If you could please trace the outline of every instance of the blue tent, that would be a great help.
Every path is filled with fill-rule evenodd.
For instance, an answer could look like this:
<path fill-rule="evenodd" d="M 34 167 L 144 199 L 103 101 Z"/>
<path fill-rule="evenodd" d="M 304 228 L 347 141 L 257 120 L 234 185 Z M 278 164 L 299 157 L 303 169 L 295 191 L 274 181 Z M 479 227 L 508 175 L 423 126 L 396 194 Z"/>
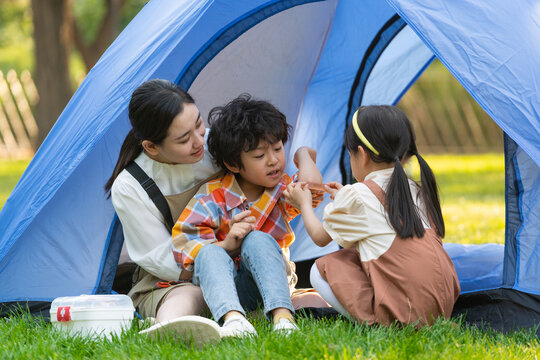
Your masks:
<path fill-rule="evenodd" d="M 287 148 L 289 154 L 304 144 L 318 149 L 318 164 L 326 181 L 348 181 L 347 159 L 341 158 L 343 133 L 353 110 L 362 104 L 395 104 L 436 56 L 505 132 L 507 223 L 505 245 L 467 246 L 448 244 L 446 248 L 456 265 L 465 300 L 455 308 L 471 310 L 467 300 L 479 294 L 490 299 L 489 303 L 530 310 L 529 322 L 540 322 L 540 255 L 539 182 L 540 142 L 536 141 L 540 128 L 538 87 L 540 75 L 535 62 L 540 56 L 540 3 L 533 1 L 511 2 L 496 0 L 490 2 L 426 0 L 239 0 L 232 2 L 225 0 L 151 0 L 103 55 L 76 92 L 16 186 L 0 215 L 0 303 L 5 311 L 20 302 L 39 307 L 59 296 L 110 292 L 123 239 L 121 228 L 102 187 L 113 171 L 121 143 L 129 129 L 127 106 L 133 89 L 149 78 L 162 78 L 174 81 L 193 94 L 202 114 L 245 91 L 272 102 L 284 112 L 295 131 Z M 293 260 L 302 262 L 336 250 L 335 244 L 319 250 L 311 244 L 299 220 L 295 222 L 297 240 L 291 249 Z M 501 328 L 511 327 L 507 316 L 500 311 Z"/>

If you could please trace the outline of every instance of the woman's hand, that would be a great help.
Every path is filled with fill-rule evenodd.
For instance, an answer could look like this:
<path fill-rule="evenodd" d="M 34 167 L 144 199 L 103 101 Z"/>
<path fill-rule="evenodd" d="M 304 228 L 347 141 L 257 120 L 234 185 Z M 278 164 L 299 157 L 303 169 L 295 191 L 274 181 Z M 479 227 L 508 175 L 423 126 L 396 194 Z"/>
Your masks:
<path fill-rule="evenodd" d="M 335 196 L 340 189 L 343 188 L 343 185 L 337 182 L 330 182 L 326 184 L 324 184 L 325 191 L 326 190 L 330 195 L 330 197 L 333 201 L 335 198 Z"/>
<path fill-rule="evenodd" d="M 230 254 L 235 253 L 239 250 L 244 239 L 249 233 L 255 229 L 255 225 L 256 219 L 254 216 L 251 216 L 251 211 L 247 210 L 235 215 L 230 221 L 229 224 L 230 230 L 226 237 L 222 242 L 219 242 L 216 244 L 220 246 Z"/>
<path fill-rule="evenodd" d="M 310 207 L 311 209 L 312 203 L 312 195 L 310 190 L 306 183 L 291 183 L 283 193 L 286 199 L 287 203 L 302 211 L 302 208 Z"/>

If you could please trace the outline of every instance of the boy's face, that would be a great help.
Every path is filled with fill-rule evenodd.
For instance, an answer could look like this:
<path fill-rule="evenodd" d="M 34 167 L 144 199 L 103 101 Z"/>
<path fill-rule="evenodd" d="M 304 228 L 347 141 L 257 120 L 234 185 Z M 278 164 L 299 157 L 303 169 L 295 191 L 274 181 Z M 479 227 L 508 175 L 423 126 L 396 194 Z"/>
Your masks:
<path fill-rule="evenodd" d="M 281 140 L 273 144 L 261 140 L 256 149 L 249 151 L 243 151 L 240 156 L 243 167 L 241 169 L 237 167 L 229 167 L 229 170 L 239 175 L 240 185 L 254 186 L 259 186 L 267 188 L 272 188 L 278 184 L 282 176 L 286 162 L 283 144 Z"/>

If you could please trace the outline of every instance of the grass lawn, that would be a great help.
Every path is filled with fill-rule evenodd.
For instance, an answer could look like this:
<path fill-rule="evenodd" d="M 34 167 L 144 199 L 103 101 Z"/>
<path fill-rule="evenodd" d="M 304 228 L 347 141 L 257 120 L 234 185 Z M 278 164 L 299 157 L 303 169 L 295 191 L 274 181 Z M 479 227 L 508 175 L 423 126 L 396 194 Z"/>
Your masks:
<path fill-rule="evenodd" d="M 488 243 L 497 243 L 504 244 L 505 218 L 505 189 L 504 154 L 483 154 L 481 155 L 436 155 L 426 156 L 425 159 L 433 170 L 440 189 L 441 203 L 446 229 L 445 242 L 477 244 Z M 419 177 L 417 162 L 412 161 L 412 171 L 414 179 Z"/>
<path fill-rule="evenodd" d="M 195 359 L 358 359 L 362 358 L 395 359 L 413 358 L 424 359 L 537 359 L 540 355 L 540 344 L 535 334 L 523 332 L 506 335 L 462 325 L 458 319 L 440 321 L 431 327 L 417 331 L 410 327 L 402 329 L 356 325 L 342 318 L 317 320 L 304 317 L 297 319 L 301 331 L 286 338 L 273 334 L 267 321 L 253 320 L 260 337 L 252 339 L 222 341 L 219 345 L 206 347 L 198 350 L 175 342 L 170 338 L 153 341 L 138 336 L 139 322 L 134 322 L 133 327 L 119 338 L 97 341 L 80 338 L 66 338 L 55 332 L 47 323 L 27 319 L 23 316 L 0 320 L 0 359 L 60 359 L 83 358 L 114 359 L 180 359 L 184 358 Z M 446 241 L 465 243 L 504 242 L 504 158 L 499 154 L 461 156 L 449 155 L 438 155 L 426 156 L 426 160 L 433 168 L 439 184 L 447 232 Z M 0 208 L 28 162 L 0 162 Z M 410 172 L 417 175 L 417 169 L 411 165 Z"/>
<path fill-rule="evenodd" d="M 29 162 L 28 160 L 0 160 L 0 210 L 1 210 L 9 195 L 15 186 L 18 180 L 27 166 Z"/>

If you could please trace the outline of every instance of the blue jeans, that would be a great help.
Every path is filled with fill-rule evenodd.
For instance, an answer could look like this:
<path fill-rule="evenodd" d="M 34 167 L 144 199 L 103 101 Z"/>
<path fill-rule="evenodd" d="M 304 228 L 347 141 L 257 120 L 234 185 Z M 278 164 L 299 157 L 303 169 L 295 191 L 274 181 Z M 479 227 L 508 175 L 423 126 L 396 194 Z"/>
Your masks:
<path fill-rule="evenodd" d="M 194 267 L 193 284 L 200 286 L 206 302 L 216 321 L 220 320 L 227 312 L 235 310 L 245 315 L 245 310 L 254 310 L 263 303 L 265 315 L 277 308 L 286 308 L 294 313 L 289 290 L 283 255 L 279 245 L 271 235 L 258 231 L 252 231 L 243 241 L 241 248 L 241 261 L 239 269 L 235 268 L 234 262 L 224 249 L 214 244 L 204 245 L 195 259 Z"/>

